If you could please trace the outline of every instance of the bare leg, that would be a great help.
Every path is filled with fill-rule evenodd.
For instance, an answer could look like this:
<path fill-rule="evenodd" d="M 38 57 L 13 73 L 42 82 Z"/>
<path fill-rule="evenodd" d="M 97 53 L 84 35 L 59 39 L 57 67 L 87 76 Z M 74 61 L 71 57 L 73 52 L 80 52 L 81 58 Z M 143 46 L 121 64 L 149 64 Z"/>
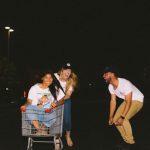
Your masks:
<path fill-rule="evenodd" d="M 40 125 L 39 127 L 39 122 L 37 120 L 33 120 L 32 123 L 34 127 L 36 130 L 35 132 L 34 130 L 35 133 L 40 134 L 41 132 Z"/>
<path fill-rule="evenodd" d="M 36 120 L 33 120 L 32 123 L 34 127 L 38 130 L 40 129 L 39 124 L 40 123 Z"/>
<path fill-rule="evenodd" d="M 71 147 L 73 146 L 73 142 L 71 138 L 71 131 L 66 131 L 66 141 L 68 146 Z"/>

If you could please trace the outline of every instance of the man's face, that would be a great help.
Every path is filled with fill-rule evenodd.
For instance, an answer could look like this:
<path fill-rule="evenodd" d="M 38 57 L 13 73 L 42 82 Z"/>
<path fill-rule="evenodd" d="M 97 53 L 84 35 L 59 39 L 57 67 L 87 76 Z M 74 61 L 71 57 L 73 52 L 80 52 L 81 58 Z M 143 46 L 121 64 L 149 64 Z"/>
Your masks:
<path fill-rule="evenodd" d="M 113 73 L 109 72 L 106 72 L 108 73 L 104 73 L 103 76 L 103 77 L 106 82 L 106 83 L 110 83 L 111 79 L 111 74 Z"/>

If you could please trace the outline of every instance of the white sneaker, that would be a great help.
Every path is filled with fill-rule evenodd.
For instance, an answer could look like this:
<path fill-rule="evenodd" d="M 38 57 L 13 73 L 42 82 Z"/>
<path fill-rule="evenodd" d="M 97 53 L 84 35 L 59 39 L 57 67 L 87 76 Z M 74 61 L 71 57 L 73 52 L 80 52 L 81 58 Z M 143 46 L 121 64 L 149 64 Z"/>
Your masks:
<path fill-rule="evenodd" d="M 55 150 L 62 150 L 63 147 L 61 139 L 58 137 L 54 137 L 54 142 Z"/>

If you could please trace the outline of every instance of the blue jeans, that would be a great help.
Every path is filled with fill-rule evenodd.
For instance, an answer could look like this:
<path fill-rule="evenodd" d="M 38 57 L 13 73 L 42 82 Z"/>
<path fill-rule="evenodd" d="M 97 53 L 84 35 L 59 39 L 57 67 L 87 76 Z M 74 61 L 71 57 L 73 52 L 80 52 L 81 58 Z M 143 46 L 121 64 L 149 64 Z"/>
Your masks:
<path fill-rule="evenodd" d="M 43 108 L 41 108 L 37 106 L 32 105 L 28 105 L 26 109 L 26 121 L 30 121 L 28 122 L 32 124 L 32 121 L 35 120 L 36 120 L 44 124 L 48 127 L 49 127 L 55 123 L 56 121 L 56 112 L 54 111 L 50 113 L 45 113 L 45 109 Z"/>
<path fill-rule="evenodd" d="M 64 115 L 63 118 L 64 116 L 63 121 L 63 130 L 66 131 L 71 131 L 71 99 L 67 99 L 66 101 L 65 99 L 64 106 Z"/>

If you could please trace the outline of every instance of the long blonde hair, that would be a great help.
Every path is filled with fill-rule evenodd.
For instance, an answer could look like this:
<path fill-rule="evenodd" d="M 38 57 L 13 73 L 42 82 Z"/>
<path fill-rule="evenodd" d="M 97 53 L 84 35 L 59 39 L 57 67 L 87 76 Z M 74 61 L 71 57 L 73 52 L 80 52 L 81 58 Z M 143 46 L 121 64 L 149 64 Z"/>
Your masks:
<path fill-rule="evenodd" d="M 72 72 L 69 78 L 66 82 L 66 90 L 67 92 L 70 87 L 71 85 L 73 89 L 73 91 L 76 87 L 78 82 L 78 78 L 76 74 L 73 72 Z"/>
<path fill-rule="evenodd" d="M 71 70 L 71 74 L 69 78 L 66 82 L 66 91 L 65 91 L 66 93 L 71 86 L 72 86 L 73 90 L 77 87 L 78 82 L 78 78 L 76 74 L 72 71 Z M 58 75 L 60 75 L 62 70 L 64 69 L 62 69 L 58 71 Z"/>

